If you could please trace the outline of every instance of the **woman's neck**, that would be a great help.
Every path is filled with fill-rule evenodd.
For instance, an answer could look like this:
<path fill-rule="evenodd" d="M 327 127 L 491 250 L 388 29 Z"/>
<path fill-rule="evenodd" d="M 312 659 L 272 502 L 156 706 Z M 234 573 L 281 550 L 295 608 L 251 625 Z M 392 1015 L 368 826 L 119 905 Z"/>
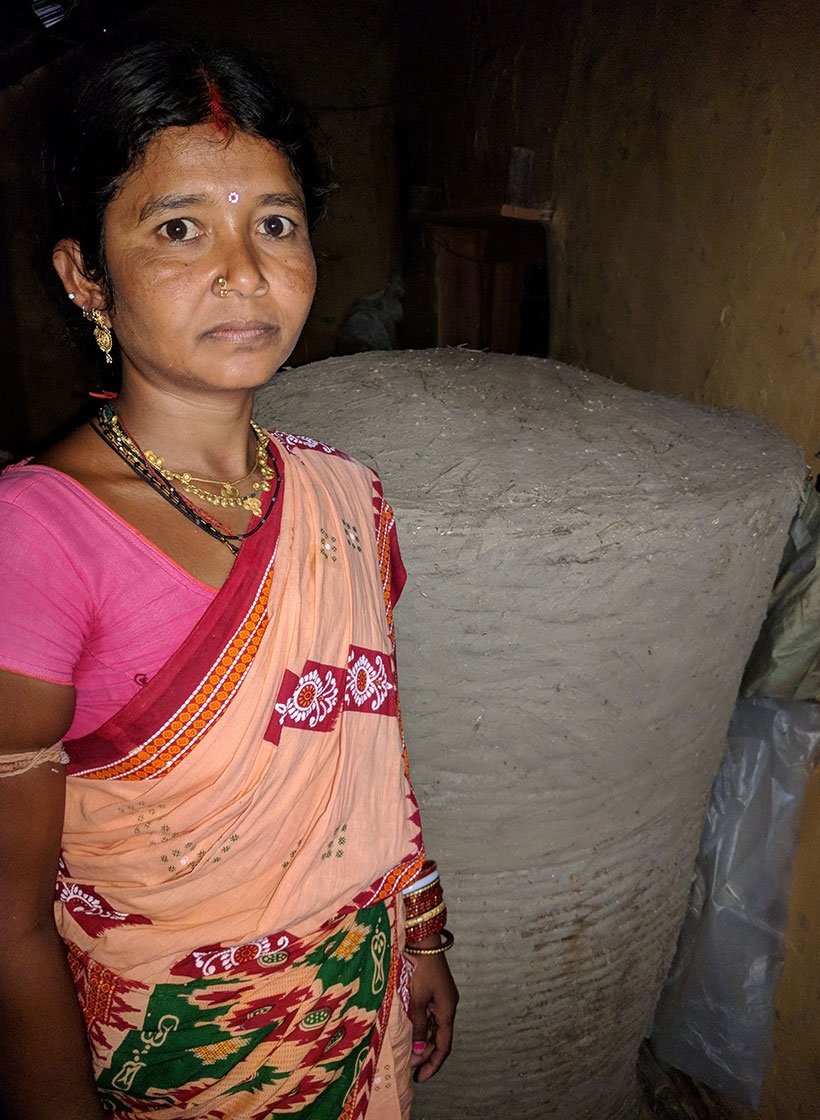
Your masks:
<path fill-rule="evenodd" d="M 150 385 L 133 388 L 126 384 L 113 406 L 123 426 L 144 451 L 150 451 L 162 458 L 170 469 L 220 481 L 242 477 L 252 468 L 256 455 L 256 440 L 250 427 L 253 399 L 252 390 L 206 394 L 196 397 L 167 392 Z"/>

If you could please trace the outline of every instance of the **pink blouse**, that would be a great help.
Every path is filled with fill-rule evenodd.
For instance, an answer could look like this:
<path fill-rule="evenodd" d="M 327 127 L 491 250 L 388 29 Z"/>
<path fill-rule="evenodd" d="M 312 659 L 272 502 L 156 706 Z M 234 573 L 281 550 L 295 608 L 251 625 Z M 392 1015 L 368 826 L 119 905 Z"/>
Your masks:
<path fill-rule="evenodd" d="M 76 688 L 76 711 L 67 739 L 86 735 L 112 716 L 158 671 L 188 635 L 217 592 L 193 577 L 76 481 L 52 468 L 27 463 L 10 466 L 0 474 L 0 668 Z"/>

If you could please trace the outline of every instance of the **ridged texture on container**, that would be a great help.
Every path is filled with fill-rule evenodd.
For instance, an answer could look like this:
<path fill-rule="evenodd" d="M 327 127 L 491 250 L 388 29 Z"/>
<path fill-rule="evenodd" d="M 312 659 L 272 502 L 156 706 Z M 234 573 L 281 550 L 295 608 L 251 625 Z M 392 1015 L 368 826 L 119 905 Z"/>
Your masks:
<path fill-rule="evenodd" d="M 629 1120 L 636 1115 L 634 1069 L 637 1050 L 670 960 L 684 908 L 704 805 L 719 760 L 741 673 L 761 621 L 805 470 L 796 447 L 755 419 L 639 392 L 553 362 L 456 350 L 358 355 L 283 372 L 260 394 L 257 415 L 268 425 L 321 438 L 376 466 L 396 512 L 410 582 L 397 612 L 400 681 L 415 784 L 421 801 L 427 846 L 442 868 L 457 944 L 450 957 L 462 992 L 457 1048 L 439 1077 L 419 1090 L 415 1114 L 421 1120 L 541 1120 Z"/>

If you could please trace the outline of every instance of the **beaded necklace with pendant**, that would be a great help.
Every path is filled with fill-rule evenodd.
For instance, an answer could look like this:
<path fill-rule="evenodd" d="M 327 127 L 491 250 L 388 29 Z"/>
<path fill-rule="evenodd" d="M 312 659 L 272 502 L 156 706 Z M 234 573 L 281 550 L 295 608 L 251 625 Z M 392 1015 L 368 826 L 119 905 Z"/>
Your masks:
<path fill-rule="evenodd" d="M 233 533 L 204 510 L 193 505 L 173 486 L 172 481 L 158 470 L 123 426 L 110 401 L 106 401 L 90 424 L 93 431 L 118 454 L 128 466 L 170 504 L 198 527 L 222 543 L 236 556 L 243 540 L 253 535 L 263 527 L 276 503 L 281 486 L 281 476 L 264 431 L 251 421 L 257 440 L 257 461 L 253 470 L 258 468 L 263 437 L 265 441 L 265 471 L 258 490 L 235 501 L 227 494 L 224 500 L 211 502 L 226 508 L 242 506 L 258 518 L 257 524 L 244 533 Z M 260 493 L 270 493 L 266 509 L 262 510 Z M 252 507 L 242 504 L 250 500 L 258 504 L 259 513 Z M 212 480 L 196 479 L 196 483 Z M 235 484 L 214 483 L 222 486 Z M 217 495 L 209 495 L 212 500 Z"/>

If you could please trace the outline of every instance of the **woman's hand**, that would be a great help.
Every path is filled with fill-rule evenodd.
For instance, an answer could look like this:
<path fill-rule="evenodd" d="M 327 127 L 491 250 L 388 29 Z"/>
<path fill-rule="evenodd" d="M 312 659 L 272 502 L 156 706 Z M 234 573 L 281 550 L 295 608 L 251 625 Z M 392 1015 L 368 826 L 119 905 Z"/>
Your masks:
<path fill-rule="evenodd" d="M 444 954 L 416 955 L 411 957 L 415 966 L 410 986 L 413 1029 L 413 1048 L 410 1066 L 418 1083 L 426 1081 L 435 1075 L 449 1055 L 452 1046 L 453 1026 L 459 995 Z M 429 940 L 429 947 L 436 947 L 441 941 L 438 934 Z M 418 947 L 428 947 L 427 940 Z"/>

